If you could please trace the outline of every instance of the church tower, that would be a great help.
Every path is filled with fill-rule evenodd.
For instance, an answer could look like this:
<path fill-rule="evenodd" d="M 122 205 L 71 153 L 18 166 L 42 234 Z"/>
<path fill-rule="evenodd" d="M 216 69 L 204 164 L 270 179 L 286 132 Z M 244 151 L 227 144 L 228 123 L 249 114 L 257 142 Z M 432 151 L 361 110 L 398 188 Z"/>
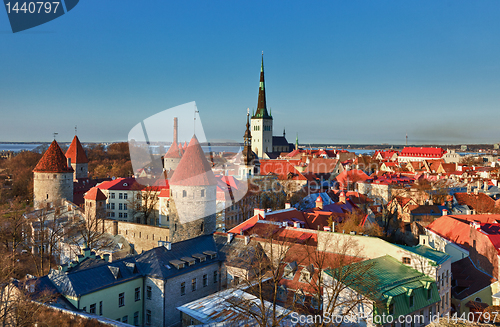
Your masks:
<path fill-rule="evenodd" d="M 170 222 L 170 242 L 176 242 L 193 238 L 202 235 L 208 235 L 214 233 L 216 228 L 216 192 L 217 182 L 200 144 L 195 136 L 193 136 L 169 182 L 171 194 L 170 198 L 174 201 L 170 206 L 171 219 Z"/>
<path fill-rule="evenodd" d="M 247 111 L 247 117 L 246 130 L 244 136 L 244 145 L 242 153 L 242 157 L 241 164 L 239 170 L 239 175 L 245 178 L 255 175 L 255 156 L 252 150 L 252 137 L 250 129 L 249 116 L 249 108 Z"/>
<path fill-rule="evenodd" d="M 77 136 L 75 135 L 72 142 L 65 155 L 67 158 L 71 160 L 71 166 L 75 172 L 73 177 L 74 181 L 78 181 L 80 179 L 88 179 L 88 159 L 82 146 Z"/>
<path fill-rule="evenodd" d="M 265 152 L 273 152 L 273 117 L 268 113 L 266 103 L 264 73 L 263 56 L 262 54 L 260 80 L 257 109 L 251 120 L 251 128 L 252 148 L 256 155 L 262 158 Z"/>
<path fill-rule="evenodd" d="M 71 165 L 71 159 L 67 158 L 55 140 L 54 140 L 49 147 L 33 170 L 34 174 L 34 207 L 37 209 L 44 207 L 49 203 L 53 203 L 63 199 L 73 201 L 73 175 L 74 171 Z"/>

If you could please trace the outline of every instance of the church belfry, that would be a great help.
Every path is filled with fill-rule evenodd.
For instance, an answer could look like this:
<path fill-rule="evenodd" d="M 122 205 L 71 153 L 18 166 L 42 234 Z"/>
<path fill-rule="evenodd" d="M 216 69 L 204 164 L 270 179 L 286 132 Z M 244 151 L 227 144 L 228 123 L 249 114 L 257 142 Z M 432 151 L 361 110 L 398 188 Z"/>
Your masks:
<path fill-rule="evenodd" d="M 264 73 L 263 54 L 262 56 L 261 64 L 260 81 L 259 88 L 257 109 L 255 113 L 251 118 L 251 143 L 253 151 L 261 158 L 265 152 L 273 152 L 273 118 L 268 112 L 266 104 Z"/>

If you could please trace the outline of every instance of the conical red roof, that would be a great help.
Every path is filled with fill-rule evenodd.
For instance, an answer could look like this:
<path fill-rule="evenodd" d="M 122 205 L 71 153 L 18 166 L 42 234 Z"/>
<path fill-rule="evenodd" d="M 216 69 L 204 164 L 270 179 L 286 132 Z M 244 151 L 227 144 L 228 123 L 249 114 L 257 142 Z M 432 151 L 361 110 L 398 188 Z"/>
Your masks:
<path fill-rule="evenodd" d="M 90 200 L 99 201 L 106 200 L 107 198 L 105 194 L 97 187 L 93 187 L 85 194 L 84 198 Z"/>
<path fill-rule="evenodd" d="M 32 172 L 50 172 L 54 173 L 69 172 L 73 172 L 72 168 L 67 166 L 67 159 L 63 152 L 56 141 L 54 140 L 48 149 L 44 154 Z"/>
<path fill-rule="evenodd" d="M 179 148 L 176 142 L 174 141 L 168 150 L 164 157 L 165 158 L 181 158 Z"/>
<path fill-rule="evenodd" d="M 88 163 L 88 159 L 82 146 L 76 134 L 71 144 L 66 153 L 66 158 L 70 158 L 72 164 L 75 163 Z"/>
<path fill-rule="evenodd" d="M 195 135 L 193 136 L 172 177 L 169 182 L 170 185 L 194 186 L 209 185 L 217 185 L 217 182 L 209 164 L 199 143 Z"/>

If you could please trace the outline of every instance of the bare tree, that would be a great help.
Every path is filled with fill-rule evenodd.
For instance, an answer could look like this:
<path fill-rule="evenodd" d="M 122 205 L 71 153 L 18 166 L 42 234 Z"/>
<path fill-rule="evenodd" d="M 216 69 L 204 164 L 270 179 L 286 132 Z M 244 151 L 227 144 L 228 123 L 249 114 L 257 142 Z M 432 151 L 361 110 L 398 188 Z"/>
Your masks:
<path fill-rule="evenodd" d="M 128 201 L 128 206 L 129 206 L 133 216 L 137 223 L 152 225 L 156 225 L 156 219 L 158 216 L 158 211 L 159 193 L 157 188 L 153 186 L 144 187 L 139 184 L 136 184 L 135 189 L 136 190 L 135 195 L 131 197 Z"/>

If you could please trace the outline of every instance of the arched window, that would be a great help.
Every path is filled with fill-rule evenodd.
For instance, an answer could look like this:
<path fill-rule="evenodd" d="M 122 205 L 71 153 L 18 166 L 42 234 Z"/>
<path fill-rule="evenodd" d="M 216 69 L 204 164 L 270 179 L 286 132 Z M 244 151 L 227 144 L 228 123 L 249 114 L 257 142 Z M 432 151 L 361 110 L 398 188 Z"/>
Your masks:
<path fill-rule="evenodd" d="M 475 302 L 481 302 L 482 304 L 482 299 L 480 297 L 476 297 L 475 300 Z"/>

